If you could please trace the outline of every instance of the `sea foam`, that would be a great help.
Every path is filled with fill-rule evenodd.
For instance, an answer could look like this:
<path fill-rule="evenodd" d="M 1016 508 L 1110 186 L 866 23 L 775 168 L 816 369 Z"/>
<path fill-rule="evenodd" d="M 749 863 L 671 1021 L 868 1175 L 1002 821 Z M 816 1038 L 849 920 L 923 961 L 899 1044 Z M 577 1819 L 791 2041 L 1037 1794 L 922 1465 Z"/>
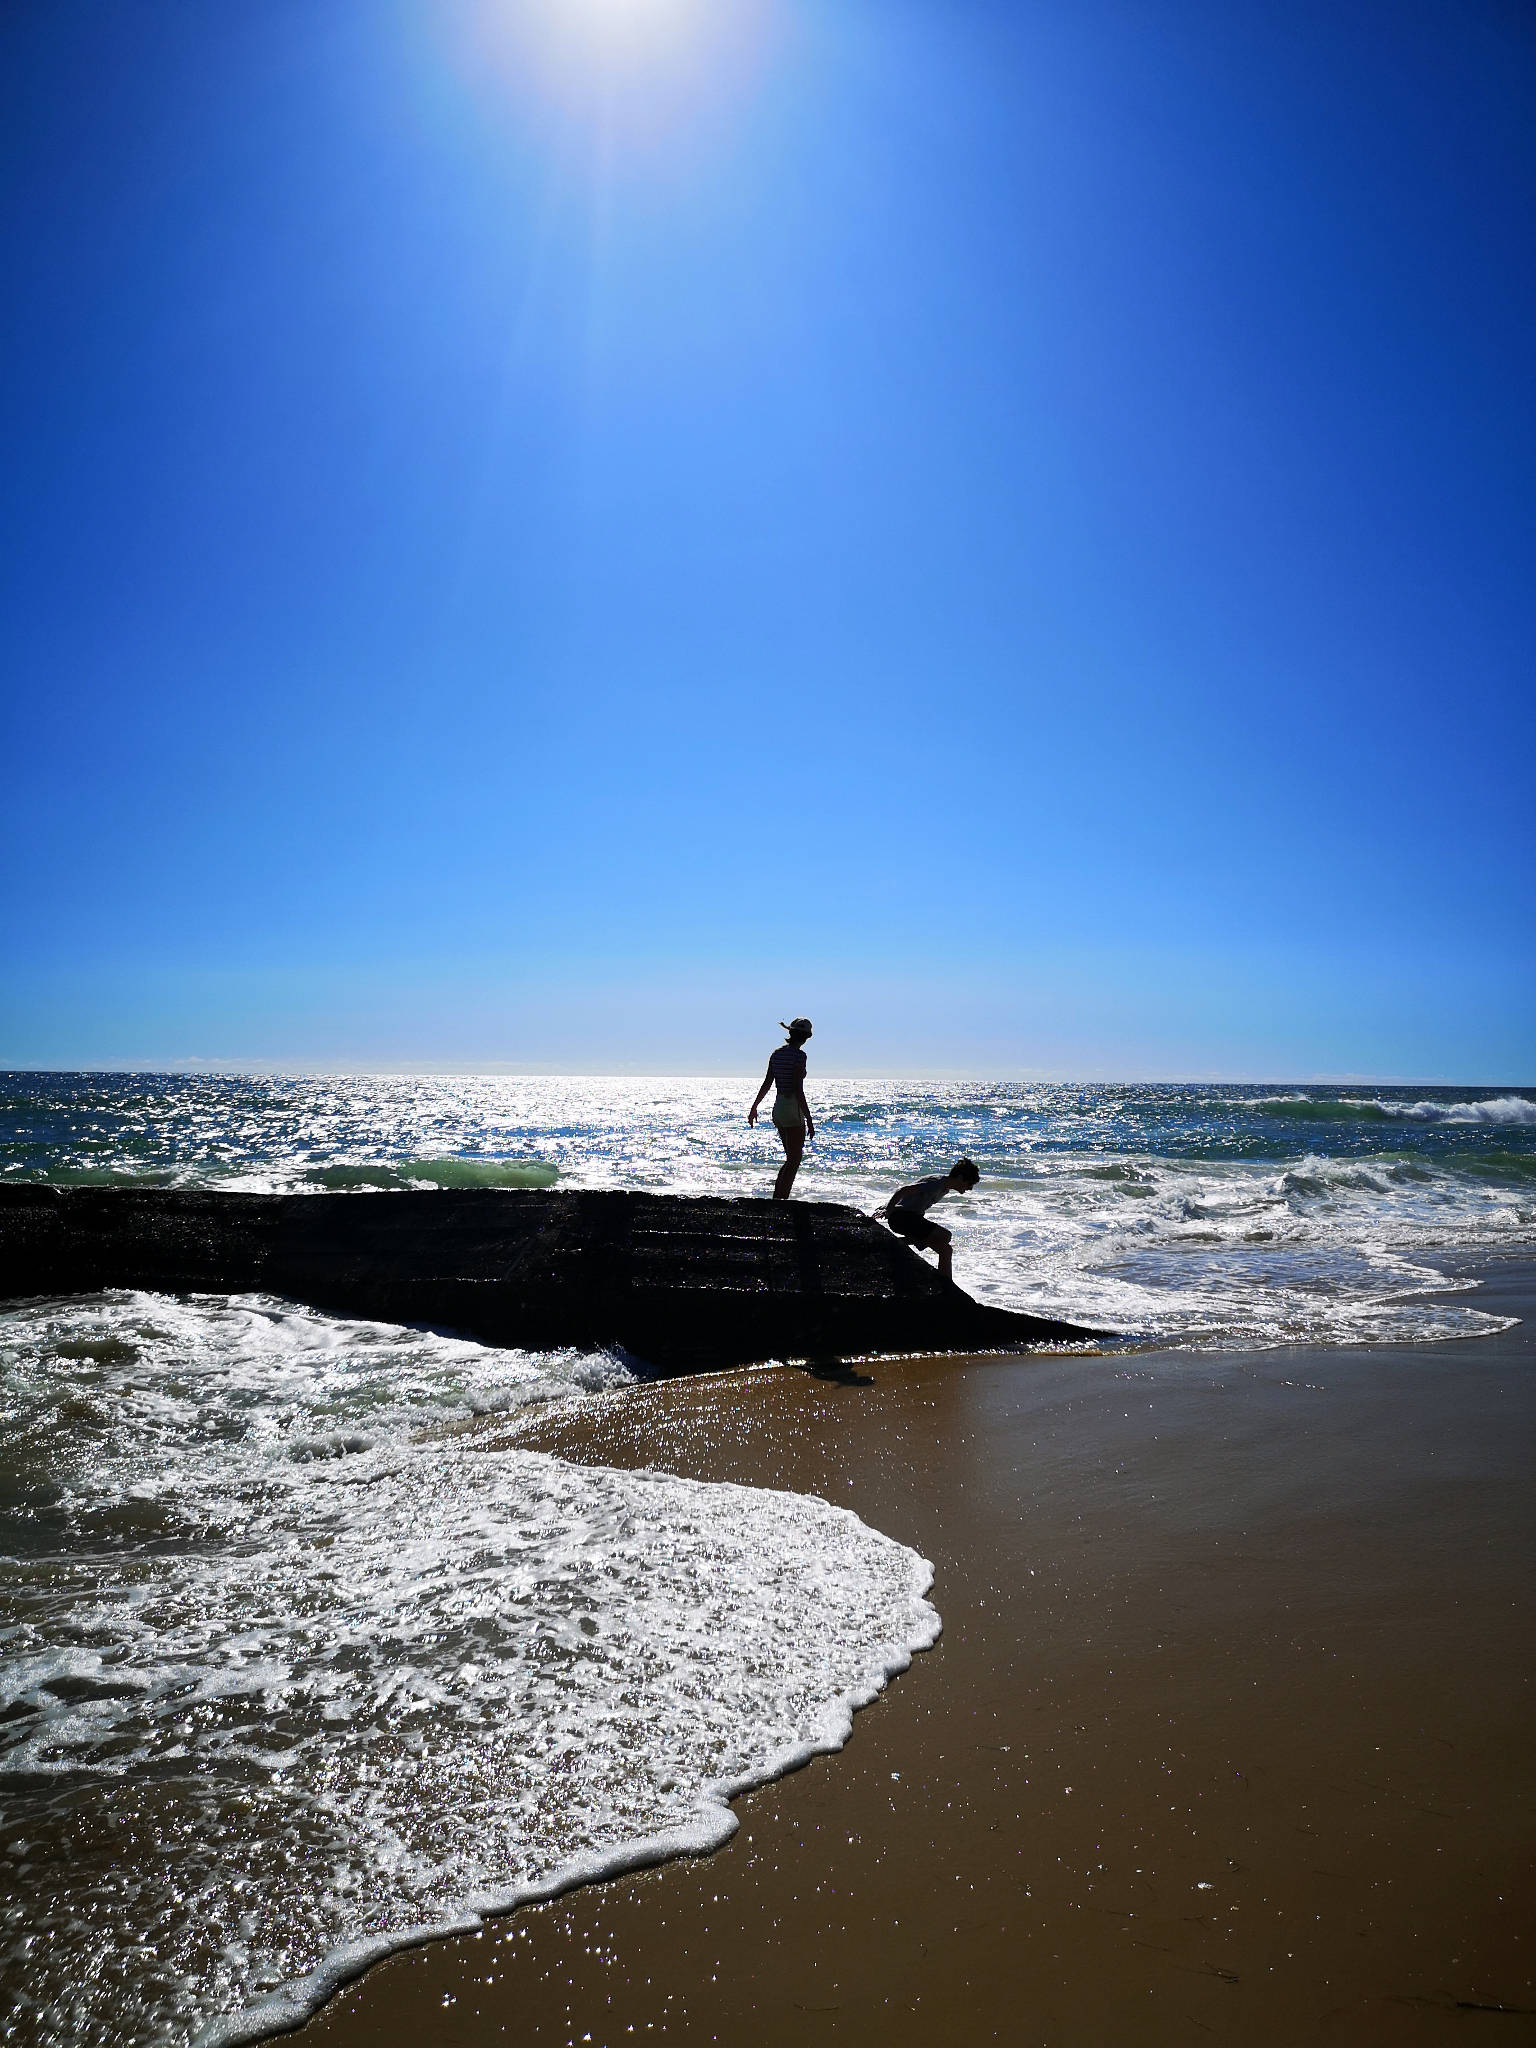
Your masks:
<path fill-rule="evenodd" d="M 14 1401 L 0 1714 L 0 1882 L 10 1894 L 5 1966 L 17 2012 L 9 2038 L 55 2048 L 195 2037 L 211 2048 L 293 2025 L 374 1956 L 606 1872 L 719 1845 L 734 1828 L 728 1798 L 846 1740 L 852 1713 L 938 1634 L 925 1561 L 832 1504 L 788 1494 L 577 1466 L 488 1437 L 475 1414 L 623 1378 L 613 1360 L 525 1357 L 375 1325 L 351 1325 L 252 1299 L 230 1305 L 129 1297 L 24 1308 L 0 1318 L 0 1358 Z"/>

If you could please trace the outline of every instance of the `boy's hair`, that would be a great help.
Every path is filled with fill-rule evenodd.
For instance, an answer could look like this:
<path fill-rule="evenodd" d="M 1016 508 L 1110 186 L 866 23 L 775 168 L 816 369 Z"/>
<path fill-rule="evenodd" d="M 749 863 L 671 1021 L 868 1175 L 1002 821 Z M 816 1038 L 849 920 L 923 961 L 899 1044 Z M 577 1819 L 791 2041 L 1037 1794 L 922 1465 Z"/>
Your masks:
<path fill-rule="evenodd" d="M 973 1185 L 978 1182 L 981 1177 L 980 1172 L 975 1163 L 967 1157 L 961 1157 L 950 1170 L 950 1178 L 958 1174 L 964 1174 Z"/>

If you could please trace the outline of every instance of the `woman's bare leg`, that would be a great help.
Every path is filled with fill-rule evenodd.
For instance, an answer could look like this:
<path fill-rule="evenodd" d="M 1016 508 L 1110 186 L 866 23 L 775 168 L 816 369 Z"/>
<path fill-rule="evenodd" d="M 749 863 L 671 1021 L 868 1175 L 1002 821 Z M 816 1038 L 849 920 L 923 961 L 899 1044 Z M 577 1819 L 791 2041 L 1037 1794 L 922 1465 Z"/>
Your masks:
<path fill-rule="evenodd" d="M 779 1132 L 786 1155 L 785 1163 L 780 1169 L 776 1180 L 773 1199 L 778 1200 L 788 1199 L 801 1162 L 805 1140 L 803 1127 L 786 1130 L 780 1127 Z"/>

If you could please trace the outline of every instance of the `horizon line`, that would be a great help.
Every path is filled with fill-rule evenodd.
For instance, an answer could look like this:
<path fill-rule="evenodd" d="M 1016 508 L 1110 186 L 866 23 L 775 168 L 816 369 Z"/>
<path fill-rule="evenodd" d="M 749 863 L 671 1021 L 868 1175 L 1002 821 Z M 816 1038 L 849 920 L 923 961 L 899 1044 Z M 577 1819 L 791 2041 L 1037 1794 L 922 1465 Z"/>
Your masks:
<path fill-rule="evenodd" d="M 753 1082 L 755 1070 L 703 1067 L 665 1069 L 477 1063 L 363 1064 L 230 1060 L 187 1056 L 169 1061 L 103 1061 L 75 1067 L 39 1062 L 0 1064 L 0 1073 L 70 1076 L 129 1075 L 223 1078 L 369 1078 L 477 1078 L 507 1080 L 577 1079 L 642 1081 L 709 1080 Z M 817 1073 L 818 1082 L 877 1081 L 1062 1086 L 1376 1086 L 1536 1090 L 1536 1082 L 1351 1072 L 1292 1075 L 1183 1072 L 1092 1074 L 1026 1069 L 1003 1070 L 869 1068 Z"/>

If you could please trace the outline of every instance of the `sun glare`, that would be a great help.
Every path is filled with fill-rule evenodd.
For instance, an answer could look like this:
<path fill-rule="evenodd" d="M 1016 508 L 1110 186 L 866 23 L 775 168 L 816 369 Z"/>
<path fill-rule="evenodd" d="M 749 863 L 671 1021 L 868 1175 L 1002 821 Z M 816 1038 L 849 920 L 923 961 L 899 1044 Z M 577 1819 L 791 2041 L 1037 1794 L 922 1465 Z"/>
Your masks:
<path fill-rule="evenodd" d="M 624 121 L 661 134 L 687 124 L 691 109 L 720 106 L 757 73 L 763 52 L 766 0 L 468 0 L 456 17 L 460 62 L 477 78 L 496 81 L 515 98 L 531 93 L 574 111 L 601 103 L 607 120 L 621 107 Z"/>
<path fill-rule="evenodd" d="M 698 0 L 556 0 L 561 11 L 574 16 L 585 16 L 594 21 L 625 29 L 640 28 L 696 12 Z"/>
<path fill-rule="evenodd" d="M 707 23 L 705 0 L 520 0 L 503 11 L 519 40 L 531 35 L 555 59 L 578 59 L 603 67 L 619 62 L 660 63 L 686 49 Z"/>

